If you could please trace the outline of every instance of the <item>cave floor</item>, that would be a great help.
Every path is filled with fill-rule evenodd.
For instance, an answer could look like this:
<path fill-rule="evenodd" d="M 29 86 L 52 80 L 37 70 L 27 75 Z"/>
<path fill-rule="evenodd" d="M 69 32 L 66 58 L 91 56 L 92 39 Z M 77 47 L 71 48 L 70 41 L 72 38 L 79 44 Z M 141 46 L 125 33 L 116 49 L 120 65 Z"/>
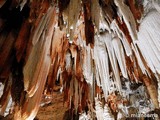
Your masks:
<path fill-rule="evenodd" d="M 53 94 L 53 98 L 51 103 L 47 104 L 43 105 L 45 106 L 40 107 L 39 111 L 35 119 L 36 120 L 63 120 L 63 118 L 65 114 L 65 113 L 67 110 L 67 105 L 63 103 L 63 94 L 62 94 L 59 92 L 54 92 Z"/>

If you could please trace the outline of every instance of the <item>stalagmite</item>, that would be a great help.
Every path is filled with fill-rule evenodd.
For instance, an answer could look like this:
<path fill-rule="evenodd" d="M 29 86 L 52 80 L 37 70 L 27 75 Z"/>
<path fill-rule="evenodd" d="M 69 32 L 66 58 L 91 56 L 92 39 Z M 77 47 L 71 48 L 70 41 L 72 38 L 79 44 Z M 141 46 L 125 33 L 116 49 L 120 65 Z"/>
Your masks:
<path fill-rule="evenodd" d="M 104 108 L 103 119 L 104 120 L 114 120 L 114 116 L 113 116 L 109 107 L 107 107 L 109 106 L 105 104 Z"/>
<path fill-rule="evenodd" d="M 98 120 L 103 120 L 103 110 L 101 101 L 98 100 L 98 98 L 95 98 L 95 103 L 96 115 Z"/>

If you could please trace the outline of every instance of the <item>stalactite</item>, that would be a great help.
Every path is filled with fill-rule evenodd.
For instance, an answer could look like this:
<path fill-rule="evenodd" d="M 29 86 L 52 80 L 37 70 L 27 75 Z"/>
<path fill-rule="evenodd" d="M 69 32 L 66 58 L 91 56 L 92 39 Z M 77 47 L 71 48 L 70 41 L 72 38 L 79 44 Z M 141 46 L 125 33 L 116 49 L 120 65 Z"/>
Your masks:
<path fill-rule="evenodd" d="M 6 112 L 10 111 L 6 109 L 10 109 L 6 107 L 9 105 L 10 99 L 12 99 L 11 96 L 11 87 L 12 81 L 11 74 L 7 80 L 6 79 L 5 85 L 3 91 L 3 93 L 6 93 L 2 95 L 0 101 L 1 106 L 0 110 L 0 114 L 4 116 L 6 116 L 8 114 L 10 113 L 6 113 Z"/>
<path fill-rule="evenodd" d="M 91 4 L 91 12 L 92 20 L 98 30 L 99 30 L 99 26 L 100 18 L 99 20 L 100 16 L 100 7 L 99 2 L 100 1 L 96 0 L 91 1 L 95 3 L 93 4 Z"/>
<path fill-rule="evenodd" d="M 26 48 L 27 46 L 28 38 L 27 37 L 29 36 L 31 28 L 31 26 L 28 21 L 27 19 L 23 24 L 20 31 L 17 39 L 16 40 L 15 46 L 16 50 L 16 53 L 17 61 L 19 61 L 23 58 L 25 57 L 23 56 Z"/>
<path fill-rule="evenodd" d="M 103 90 L 105 98 L 107 99 L 108 93 L 109 91 L 110 93 L 110 88 L 109 90 L 110 86 L 109 73 L 109 68 L 108 55 L 106 49 L 106 45 L 105 47 L 104 41 L 101 40 L 97 37 L 99 36 L 95 36 L 96 41 L 95 42 L 94 53 L 95 65 L 98 71 L 101 83 L 101 86 Z"/>
<path fill-rule="evenodd" d="M 42 34 L 40 39 L 39 42 L 37 40 L 37 44 L 34 46 L 33 47 L 31 51 L 30 55 L 24 68 L 24 72 L 23 70 L 24 76 L 24 80 L 25 90 L 28 92 L 29 96 L 33 96 L 37 89 L 39 85 L 39 84 L 38 80 L 42 78 L 38 78 L 42 68 L 43 71 L 43 61 L 45 57 L 49 52 L 50 49 L 49 49 L 51 45 L 51 41 L 53 32 L 54 20 L 52 24 L 51 23 L 51 27 L 48 31 L 52 33 L 48 33 L 44 31 Z M 54 13 L 54 8 L 52 8 L 52 9 L 48 11 L 48 14 Z M 39 54 L 38 57 L 35 55 Z M 34 73 L 32 72 L 35 71 L 38 71 Z M 30 70 L 31 68 L 33 71 L 31 71 Z M 41 50 L 41 52 L 37 52 L 39 51 Z M 29 74 L 29 70 L 31 72 Z M 31 60 L 34 59 L 34 61 Z M 46 34 L 46 39 L 45 37 Z"/>
<path fill-rule="evenodd" d="M 158 0 L 149 1 L 151 0 L 142 1 L 132 0 L 128 1 L 120 0 L 69 0 L 60 0 L 56 1 L 40 0 L 36 1 L 30 0 L 2 0 L 0 3 L 0 81 L 3 87 L 0 93 L 0 114 L 4 116 L 8 114 L 13 114 L 13 118 L 17 120 L 31 120 L 35 118 L 41 103 L 41 99 L 43 95 L 52 96 L 53 91 L 59 91 L 64 92 L 64 100 L 67 104 L 70 112 L 70 116 L 74 117 L 79 114 L 79 120 L 85 119 L 112 120 L 117 119 L 119 120 L 132 118 L 131 114 L 148 114 L 152 111 L 159 110 L 160 98 L 160 92 L 159 88 L 160 82 L 159 78 L 160 70 L 160 50 L 159 33 L 160 27 L 159 16 L 160 8 Z M 56 89 L 56 82 L 59 82 L 59 86 Z"/>
<path fill-rule="evenodd" d="M 84 28 L 85 34 L 86 42 L 87 46 L 89 43 L 92 49 L 93 48 L 94 42 L 94 28 L 93 23 L 91 17 L 92 17 L 91 14 L 91 0 L 85 0 L 87 1 L 83 0 L 82 0 L 82 4 L 83 8 L 84 12 L 83 10 L 84 14 L 84 21 L 85 27 L 84 25 L 85 30 Z"/>
<path fill-rule="evenodd" d="M 60 8 L 60 12 L 62 12 L 62 17 L 64 18 L 62 18 L 64 23 L 61 24 L 64 24 L 67 28 L 66 27 L 67 34 L 69 37 L 69 38 L 71 42 L 74 38 L 73 39 L 74 35 L 74 32 L 76 28 L 76 24 L 81 12 L 81 1 L 79 0 L 69 0 L 68 3 L 68 5 L 66 9 L 62 10 Z M 66 3 L 67 5 L 67 0 Z"/>
<path fill-rule="evenodd" d="M 118 1 L 120 0 L 116 0 L 114 1 L 116 5 L 117 6 L 119 11 L 118 12 L 120 13 L 120 17 L 122 15 L 124 21 L 128 29 L 130 35 L 132 39 L 133 40 L 135 40 L 133 41 L 137 40 L 136 27 L 136 23 L 133 15 L 131 11 L 128 7 L 129 6 L 125 5 L 125 4 L 122 0 Z"/>
<path fill-rule="evenodd" d="M 146 86 L 151 99 L 153 103 L 155 108 L 159 108 L 158 97 L 158 91 L 157 91 L 155 86 L 153 82 L 151 80 L 144 76 L 143 79 L 144 82 Z"/>
<path fill-rule="evenodd" d="M 2 0 L 0 3 L 0 8 L 5 4 L 6 0 Z"/>

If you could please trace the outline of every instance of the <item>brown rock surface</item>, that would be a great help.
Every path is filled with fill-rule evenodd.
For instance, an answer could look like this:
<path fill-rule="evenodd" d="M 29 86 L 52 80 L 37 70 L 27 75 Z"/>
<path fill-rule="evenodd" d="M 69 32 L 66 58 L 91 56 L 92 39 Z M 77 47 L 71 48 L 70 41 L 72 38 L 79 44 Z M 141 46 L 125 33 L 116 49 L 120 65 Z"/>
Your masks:
<path fill-rule="evenodd" d="M 66 104 L 63 104 L 63 94 L 62 94 L 58 92 L 54 92 L 53 94 L 53 98 L 52 102 L 41 107 L 40 108 L 36 118 L 34 119 L 37 120 L 63 120 L 64 115 L 67 110 L 67 108 Z"/>

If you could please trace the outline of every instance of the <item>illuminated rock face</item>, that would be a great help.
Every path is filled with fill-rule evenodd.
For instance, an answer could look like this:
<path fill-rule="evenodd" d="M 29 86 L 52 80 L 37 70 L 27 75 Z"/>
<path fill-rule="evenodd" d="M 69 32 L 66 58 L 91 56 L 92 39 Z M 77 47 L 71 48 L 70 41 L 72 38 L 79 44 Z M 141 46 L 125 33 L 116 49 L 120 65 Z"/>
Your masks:
<path fill-rule="evenodd" d="M 46 99 L 51 102 L 53 91 L 59 91 L 64 93 L 64 101 L 68 106 L 70 117 L 79 116 L 80 120 L 97 118 L 99 120 L 124 120 L 128 118 L 149 117 L 154 117 L 158 120 L 160 100 L 160 21 L 160 4 L 158 0 L 147 0 L 143 1 L 139 0 L 86 0 L 62 0 L 54 1 L 42 0 L 36 1 L 28 0 L 23 0 L 19 2 L 15 0 L 2 0 L 0 3 L 0 83 L 0 115 L 5 116 L 8 114 L 15 120 L 30 120 L 34 119 L 39 109 L 42 98 Z"/>

